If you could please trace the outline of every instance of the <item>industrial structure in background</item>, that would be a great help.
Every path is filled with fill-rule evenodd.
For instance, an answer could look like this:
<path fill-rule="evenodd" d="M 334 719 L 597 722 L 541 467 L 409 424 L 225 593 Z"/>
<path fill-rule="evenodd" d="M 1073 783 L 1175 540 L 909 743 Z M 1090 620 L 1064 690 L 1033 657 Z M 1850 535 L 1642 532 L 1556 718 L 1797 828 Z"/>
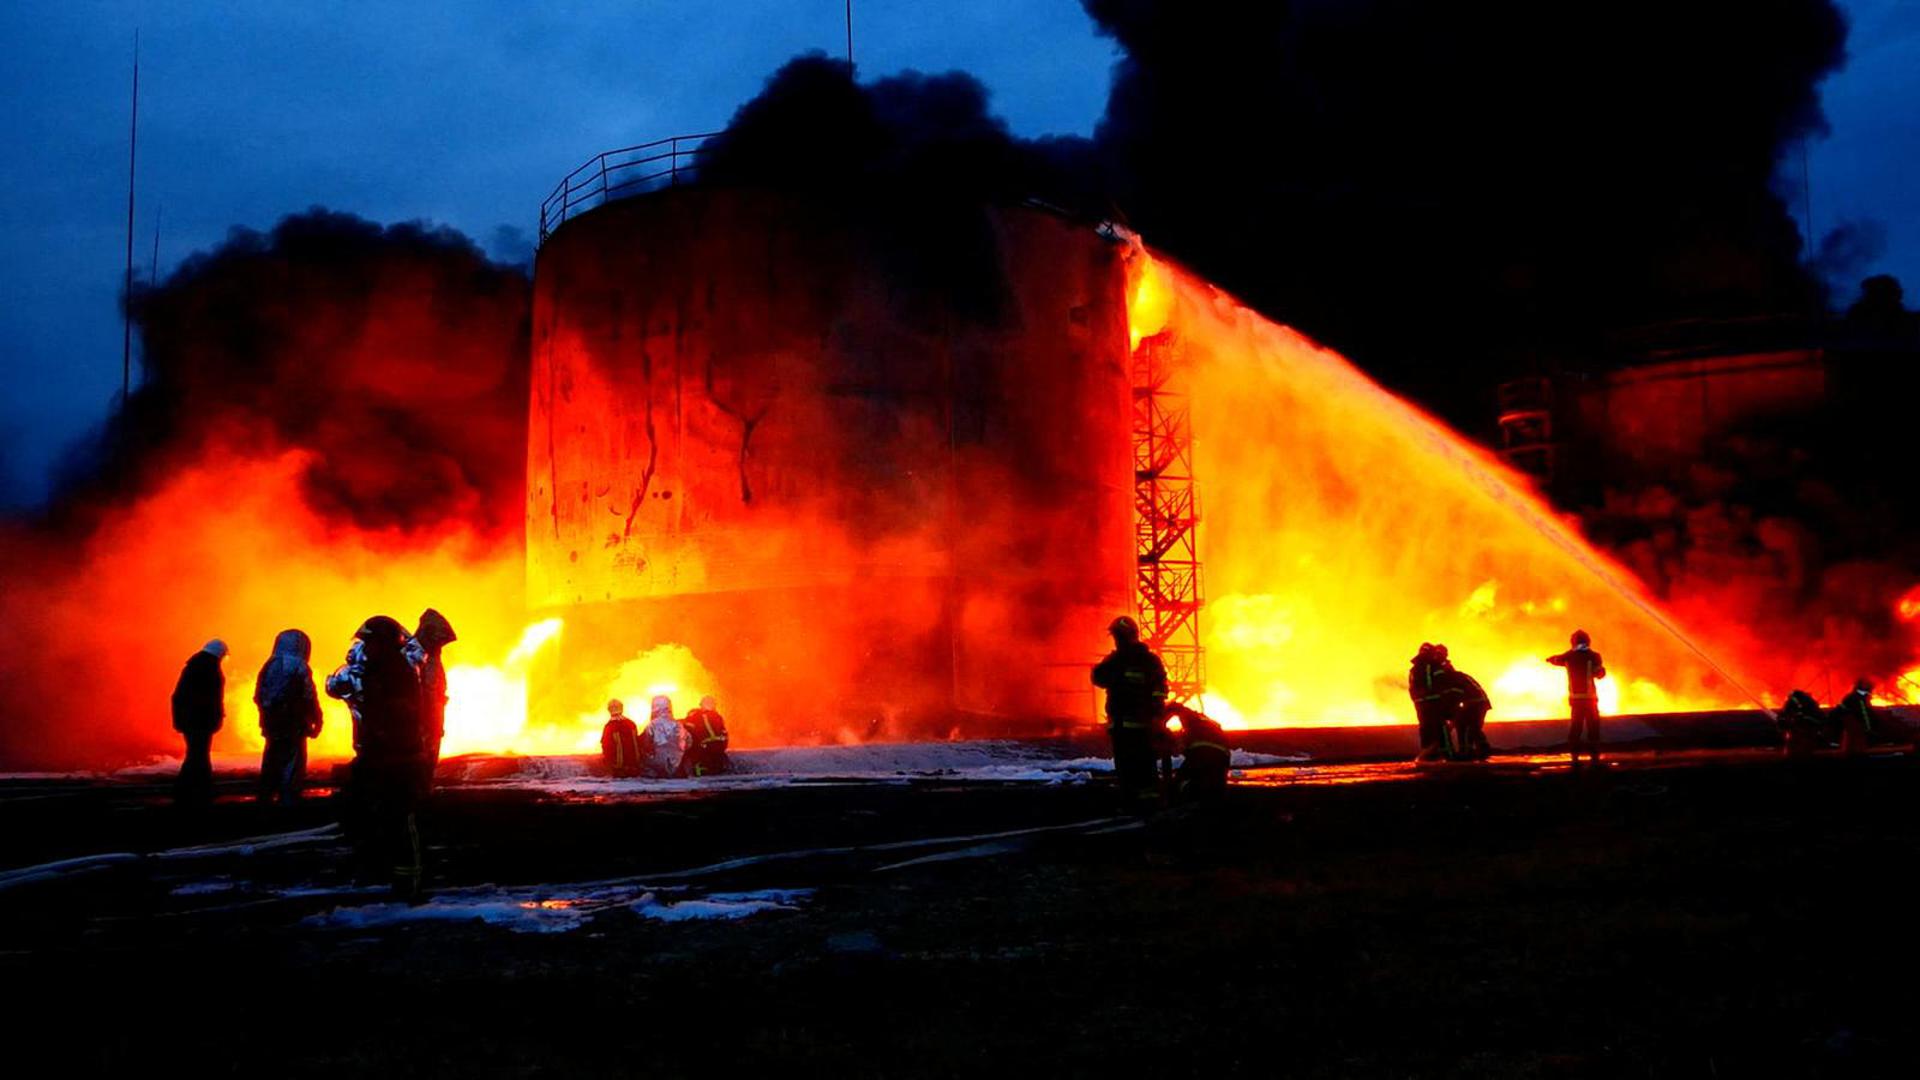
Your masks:
<path fill-rule="evenodd" d="M 712 673 L 729 714 L 797 716 L 821 738 L 915 738 L 1048 732 L 1088 724 L 1095 703 L 1087 678 L 1113 614 L 1133 608 L 1134 584 L 1152 585 L 1152 607 L 1143 610 L 1189 695 L 1198 687 L 1198 566 L 1185 414 L 1165 383 L 1157 347 L 1143 350 L 1144 395 L 1130 386 L 1126 248 L 1087 223 L 1038 206 L 879 205 L 689 181 L 689 141 L 669 141 L 595 160 L 560 186 L 544 211 L 535 272 L 526 526 L 528 605 L 567 624 L 549 670 L 533 673 L 530 715 L 567 717 L 592 709 L 622 662 L 657 642 L 685 646 Z"/>
<path fill-rule="evenodd" d="M 1676 322 L 1650 327 L 1615 341 L 1611 356 L 1588 372 L 1565 370 L 1516 378 L 1497 388 L 1501 456 L 1513 467 L 1534 477 L 1563 503 L 1576 505 L 1593 500 L 1605 477 L 1668 474 L 1700 459 L 1707 447 L 1753 423 L 1793 414 L 1822 402 L 1828 393 L 1830 356 L 1820 332 L 1801 317 Z"/>
<path fill-rule="evenodd" d="M 1191 703 L 1205 692 L 1206 682 L 1199 623 L 1204 596 L 1198 541 L 1199 501 L 1194 478 L 1189 400 L 1179 387 L 1182 362 L 1178 340 L 1169 330 L 1141 339 L 1134 347 L 1132 369 L 1136 598 L 1144 642 L 1161 656 L 1167 671 L 1170 700 Z"/>

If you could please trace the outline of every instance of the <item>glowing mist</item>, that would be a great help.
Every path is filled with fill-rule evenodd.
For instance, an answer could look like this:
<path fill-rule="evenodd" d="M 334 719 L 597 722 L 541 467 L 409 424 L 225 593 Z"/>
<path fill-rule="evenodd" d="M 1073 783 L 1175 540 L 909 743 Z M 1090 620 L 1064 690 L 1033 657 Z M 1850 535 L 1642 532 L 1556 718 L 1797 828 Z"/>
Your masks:
<path fill-rule="evenodd" d="M 1591 546 L 1518 475 L 1491 455 L 1372 381 L 1344 358 L 1259 315 L 1162 259 L 1136 258 L 1131 310 L 1133 338 L 1170 333 L 1183 359 L 1195 433 L 1195 466 L 1204 502 L 1201 545 L 1209 596 L 1201 627 L 1208 652 L 1210 710 L 1246 725 L 1407 723 L 1412 717 L 1405 690 L 1405 664 L 1422 641 L 1446 642 L 1456 663 L 1489 686 L 1497 720 L 1565 716 L 1564 675 L 1541 659 L 1564 648 L 1571 629 L 1589 629 L 1614 675 L 1601 686 L 1604 711 L 1653 712 L 1740 706 L 1739 684 L 1615 562 Z"/>

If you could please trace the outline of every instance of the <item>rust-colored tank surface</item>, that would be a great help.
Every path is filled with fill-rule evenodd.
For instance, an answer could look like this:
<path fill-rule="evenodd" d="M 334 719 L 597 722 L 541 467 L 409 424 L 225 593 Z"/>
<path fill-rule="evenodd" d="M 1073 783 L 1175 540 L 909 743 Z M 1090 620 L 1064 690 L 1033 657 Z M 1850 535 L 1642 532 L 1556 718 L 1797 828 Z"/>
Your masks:
<path fill-rule="evenodd" d="M 536 267 L 527 529 L 529 603 L 565 621 L 560 648 L 531 693 L 536 714 L 597 711 L 607 685 L 632 696 L 715 694 L 741 742 L 938 735 L 1041 727 L 1093 717 L 1086 667 L 1103 649 L 1105 621 L 1130 607 L 1132 543 L 1124 251 L 1086 226 L 1036 208 L 930 208 L 924 220 L 756 191 L 681 188 L 610 204 L 563 225 L 543 246 Z"/>

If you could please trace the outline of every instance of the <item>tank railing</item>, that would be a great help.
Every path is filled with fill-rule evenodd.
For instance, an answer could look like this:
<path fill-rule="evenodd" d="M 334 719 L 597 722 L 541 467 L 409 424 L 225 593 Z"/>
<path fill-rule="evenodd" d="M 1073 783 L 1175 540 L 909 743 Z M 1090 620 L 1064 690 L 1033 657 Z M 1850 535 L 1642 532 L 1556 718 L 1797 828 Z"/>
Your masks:
<path fill-rule="evenodd" d="M 566 175 L 540 205 L 539 238 L 543 243 L 553 230 L 574 216 L 611 201 L 693 180 L 707 141 L 718 132 L 670 137 L 647 143 L 602 152 Z"/>

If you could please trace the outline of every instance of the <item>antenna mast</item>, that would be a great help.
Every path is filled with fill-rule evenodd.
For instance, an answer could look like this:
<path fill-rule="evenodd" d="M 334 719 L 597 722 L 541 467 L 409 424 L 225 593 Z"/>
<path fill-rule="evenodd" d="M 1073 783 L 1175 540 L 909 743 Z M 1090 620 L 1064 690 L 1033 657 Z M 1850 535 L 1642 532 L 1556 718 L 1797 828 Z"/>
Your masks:
<path fill-rule="evenodd" d="M 129 168 L 123 309 L 123 380 L 121 405 L 124 410 L 130 394 L 131 354 L 131 298 L 133 279 L 133 259 L 135 208 L 135 178 L 136 174 L 139 77 L 139 32 L 136 28 L 134 42 L 129 152 Z"/>

